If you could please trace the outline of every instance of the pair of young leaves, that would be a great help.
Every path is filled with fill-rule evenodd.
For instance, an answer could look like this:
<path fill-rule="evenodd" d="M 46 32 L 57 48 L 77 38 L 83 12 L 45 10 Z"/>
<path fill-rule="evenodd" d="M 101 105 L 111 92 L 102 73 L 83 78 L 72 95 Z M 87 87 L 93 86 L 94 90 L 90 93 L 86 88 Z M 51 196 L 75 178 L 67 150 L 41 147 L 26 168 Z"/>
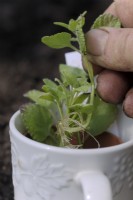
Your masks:
<path fill-rule="evenodd" d="M 90 95 L 92 91 L 92 86 L 93 82 L 87 80 L 89 75 L 89 79 L 93 80 L 94 78 L 92 73 L 88 74 L 81 69 L 75 68 L 65 65 L 60 65 L 60 70 L 61 80 L 55 79 L 56 83 L 48 79 L 44 79 L 43 91 L 39 91 L 33 90 L 24 95 L 36 103 L 27 105 L 24 109 L 22 113 L 22 119 L 27 132 L 30 134 L 33 139 L 42 142 L 58 146 L 65 146 L 72 147 L 71 142 L 74 133 L 80 134 L 78 133 L 85 131 L 89 134 L 95 136 L 101 133 L 107 129 L 109 125 L 113 122 L 116 117 L 117 110 L 116 106 L 103 102 L 98 96 L 94 89 L 94 97 L 93 102 L 90 103 Z M 59 48 L 69 47 L 74 50 L 80 52 L 82 56 L 86 56 L 86 47 L 84 35 L 82 28 L 85 23 L 84 13 L 76 20 L 70 20 L 68 24 L 63 23 L 59 22 L 54 24 L 62 26 L 68 29 L 72 34 L 66 32 L 58 33 L 54 35 L 50 36 L 46 36 L 42 38 L 42 42 L 50 47 L 58 49 Z M 105 14 L 100 16 L 94 23 L 92 28 L 98 28 L 102 26 L 120 27 L 120 23 L 118 19 L 114 16 Z M 73 42 L 77 42 L 79 46 L 79 49 L 73 45 Z M 79 140 L 77 145 L 83 145 L 84 141 Z"/>
<path fill-rule="evenodd" d="M 72 43 L 77 40 L 74 38 L 72 34 L 67 32 L 62 32 L 50 36 L 46 36 L 42 37 L 42 42 L 48 46 L 52 48 L 54 48 L 58 49 L 68 47 L 74 50 L 76 50 L 78 51 Z M 114 15 L 108 14 L 104 14 L 102 15 L 101 15 L 96 19 L 91 28 L 92 29 L 97 29 L 103 27 L 114 27 L 118 28 L 121 27 L 121 24 L 118 18 L 113 16 Z M 85 20 L 84 16 L 86 13 L 85 11 L 81 16 L 82 16 L 81 18 L 79 17 L 77 20 L 71 19 L 68 24 L 67 24 L 60 22 L 56 22 L 53 24 L 61 26 L 67 29 L 74 34 L 75 34 L 76 31 L 80 31 L 79 30 L 77 27 L 79 26 L 79 19 L 80 21 L 80 25 L 82 28 L 85 24 Z M 82 37 L 82 35 L 83 34 L 79 33 L 79 37 Z M 82 43 L 82 40 L 79 41 Z M 82 45 L 81 43 L 80 45 Z"/>

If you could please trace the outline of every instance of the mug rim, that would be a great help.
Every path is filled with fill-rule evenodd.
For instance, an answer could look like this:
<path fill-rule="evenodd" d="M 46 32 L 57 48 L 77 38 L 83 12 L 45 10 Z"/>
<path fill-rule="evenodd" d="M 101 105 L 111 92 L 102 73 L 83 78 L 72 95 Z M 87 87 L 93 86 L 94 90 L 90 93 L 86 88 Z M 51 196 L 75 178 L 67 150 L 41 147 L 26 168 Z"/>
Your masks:
<path fill-rule="evenodd" d="M 41 143 L 27 137 L 20 132 L 17 128 L 15 124 L 16 119 L 19 117 L 20 113 L 20 112 L 18 109 L 12 116 L 9 122 L 9 127 L 10 135 L 14 135 L 17 139 L 21 140 L 22 142 L 30 145 L 31 146 L 35 146 L 37 148 L 42 149 L 46 149 L 50 151 L 53 151 L 58 153 L 69 154 L 101 154 L 110 153 L 123 150 L 128 148 L 133 147 L 133 139 L 125 142 L 121 144 L 113 146 L 107 147 L 96 148 L 84 149 L 75 149 L 59 147 L 54 146 L 46 144 Z"/>

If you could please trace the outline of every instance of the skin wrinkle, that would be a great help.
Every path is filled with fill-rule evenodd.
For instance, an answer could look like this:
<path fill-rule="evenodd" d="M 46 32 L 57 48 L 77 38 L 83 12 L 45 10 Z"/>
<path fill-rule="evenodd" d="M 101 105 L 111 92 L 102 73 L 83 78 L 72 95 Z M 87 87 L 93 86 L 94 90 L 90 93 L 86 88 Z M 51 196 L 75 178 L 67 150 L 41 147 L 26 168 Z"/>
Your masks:
<path fill-rule="evenodd" d="M 91 60 L 92 62 L 100 65 L 106 68 L 116 69 L 119 71 L 133 71 L 133 56 L 127 52 L 133 52 L 133 45 L 132 47 L 133 42 L 131 42 L 131 35 L 133 35 L 133 30 L 131 29 L 127 29 L 123 30 L 125 31 L 124 38 L 121 29 L 117 29 L 115 30 L 111 28 L 101 28 L 101 30 L 108 32 L 110 35 L 106 43 L 105 48 L 102 55 L 98 56 L 91 55 Z M 125 70 L 125 66 L 127 66 L 126 68 Z M 121 42 L 122 41 L 124 42 Z"/>
<path fill-rule="evenodd" d="M 108 36 L 108 32 L 109 34 L 108 30 L 107 30 L 103 28 L 99 28 L 99 30 L 96 30 L 94 29 L 89 32 L 89 39 L 88 41 L 88 36 L 86 42 L 88 43 L 87 48 L 87 52 L 91 54 L 89 55 L 93 54 L 93 56 L 101 56 L 99 55 L 103 54 L 103 52 L 107 42 L 106 43 Z M 97 35 L 97 31 L 99 32 L 98 34 L 98 38 Z M 101 45 L 97 45 L 100 42 L 100 44 L 103 44 Z M 95 49 L 96 45 L 98 46 Z M 90 49 L 91 47 L 91 51 L 90 53 Z M 96 32 L 96 36 L 95 34 Z"/>
<path fill-rule="evenodd" d="M 112 63 L 113 63 L 115 62 L 116 64 L 116 59 L 118 59 L 118 49 L 116 48 L 115 47 L 114 44 L 115 44 L 115 37 L 113 37 L 112 33 L 114 32 L 108 31 L 110 30 L 112 29 L 110 29 L 107 31 L 108 30 L 106 30 L 108 33 L 110 36 L 108 38 L 104 51 L 102 57 L 104 58 L 102 59 L 104 62 L 106 67 L 112 68 Z M 114 46 L 112 49 L 114 50 L 112 51 L 110 51 L 110 50 L 110 45 L 111 47 L 113 46 Z M 113 67 L 114 69 L 114 64 Z"/>
<path fill-rule="evenodd" d="M 125 69 L 125 65 L 128 65 L 129 61 L 126 59 L 125 48 L 125 43 L 127 38 L 127 34 L 129 34 L 129 32 L 126 32 L 128 33 L 124 35 L 124 39 L 123 37 L 123 33 L 122 35 L 121 29 L 113 30 L 113 32 L 110 28 L 110 36 L 105 49 L 105 53 L 104 57 L 106 58 L 107 56 L 106 63 L 107 61 L 106 65 L 107 67 L 107 63 L 110 68 L 114 69 L 118 68 L 116 69 L 122 71 Z M 123 42 L 121 42 L 122 40 L 123 38 Z M 117 37 L 117 41 L 116 39 Z M 131 61 L 131 58 L 130 59 Z"/>

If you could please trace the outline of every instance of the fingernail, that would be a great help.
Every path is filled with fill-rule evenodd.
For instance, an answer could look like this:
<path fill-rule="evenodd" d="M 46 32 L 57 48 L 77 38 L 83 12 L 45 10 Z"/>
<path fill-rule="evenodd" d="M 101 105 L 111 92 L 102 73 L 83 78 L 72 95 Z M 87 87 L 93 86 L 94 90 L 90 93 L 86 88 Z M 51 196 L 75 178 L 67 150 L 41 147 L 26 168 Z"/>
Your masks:
<path fill-rule="evenodd" d="M 94 30 L 90 30 L 86 35 L 87 50 L 91 55 L 98 56 L 102 55 L 104 52 L 105 48 L 108 38 L 108 32 L 104 30 L 98 29 L 92 29 Z"/>

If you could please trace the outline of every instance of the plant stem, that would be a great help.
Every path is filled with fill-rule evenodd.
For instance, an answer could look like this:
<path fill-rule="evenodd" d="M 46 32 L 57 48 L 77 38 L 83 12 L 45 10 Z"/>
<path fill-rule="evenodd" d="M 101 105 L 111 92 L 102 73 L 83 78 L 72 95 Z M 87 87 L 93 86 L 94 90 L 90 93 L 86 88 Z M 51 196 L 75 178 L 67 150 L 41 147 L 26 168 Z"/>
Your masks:
<path fill-rule="evenodd" d="M 91 63 L 88 61 L 87 54 L 82 54 L 82 58 L 83 66 L 85 66 L 86 70 L 87 69 L 91 84 L 90 100 L 90 104 L 93 105 L 94 103 L 95 88 L 94 75 L 93 71 L 93 67 Z M 92 110 L 91 112 L 88 116 L 87 118 L 86 125 L 85 124 L 86 128 L 89 124 L 92 116 Z"/>
<path fill-rule="evenodd" d="M 93 68 L 92 64 L 88 61 L 87 55 L 83 54 L 82 55 L 82 60 L 83 64 L 85 67 L 87 69 L 91 84 L 91 88 L 90 99 L 90 104 L 93 105 L 95 92 L 95 86 L 94 79 Z"/>
<path fill-rule="evenodd" d="M 75 51 L 80 53 L 79 48 L 78 50 L 75 46 L 71 45 L 71 49 L 73 49 Z"/>
<path fill-rule="evenodd" d="M 57 106 L 60 114 L 61 119 L 63 119 L 63 115 L 62 110 L 59 104 L 60 103 L 56 101 Z"/>

